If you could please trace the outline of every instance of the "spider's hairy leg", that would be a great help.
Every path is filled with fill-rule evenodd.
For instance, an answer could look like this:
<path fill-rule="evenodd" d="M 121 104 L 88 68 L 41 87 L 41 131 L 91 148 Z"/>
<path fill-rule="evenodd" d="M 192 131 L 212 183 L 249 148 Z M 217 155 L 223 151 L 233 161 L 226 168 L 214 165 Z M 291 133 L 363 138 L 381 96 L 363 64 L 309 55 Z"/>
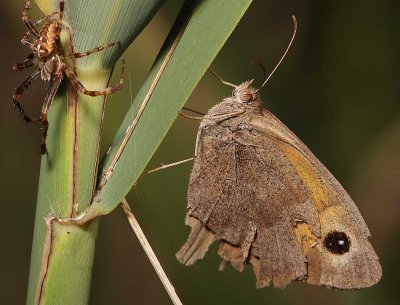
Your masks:
<path fill-rule="evenodd" d="M 34 26 L 30 20 L 29 18 L 28 11 L 30 7 L 30 0 L 27 0 L 25 3 L 22 13 L 22 19 L 24 23 L 30 32 L 36 37 L 38 37 L 38 34 Z"/>
<path fill-rule="evenodd" d="M 48 122 L 48 113 L 55 96 L 60 85 L 62 80 L 62 74 L 58 74 L 56 75 L 55 75 L 51 85 L 50 89 L 45 98 L 42 108 L 41 116 L 42 126 L 41 152 L 41 154 L 46 154 L 47 151 L 46 146 L 46 141 L 49 123 Z"/>
<path fill-rule="evenodd" d="M 119 44 L 119 42 L 115 42 L 104 46 L 100 46 L 91 50 L 85 52 L 77 53 L 72 54 L 66 57 L 68 57 L 81 58 L 92 54 L 95 53 L 99 52 L 103 50 L 114 46 L 118 44 Z"/>
<path fill-rule="evenodd" d="M 33 60 L 35 56 L 35 53 L 30 53 L 24 61 L 20 63 L 15 63 L 12 68 L 14 72 L 19 71 L 20 71 L 31 66 L 37 62 L 34 60 Z"/>
<path fill-rule="evenodd" d="M 36 28 L 36 26 L 43 22 L 44 21 L 46 21 L 55 15 L 59 13 L 57 12 L 55 12 L 42 18 L 38 20 L 34 23 L 33 22 L 33 27 Z M 31 35 L 31 31 L 29 30 L 25 32 L 21 40 L 27 41 L 27 40 L 30 36 Z"/>
<path fill-rule="evenodd" d="M 30 49 L 31 47 L 31 50 L 35 51 L 34 48 L 33 43 L 28 40 L 24 38 L 22 38 L 21 41 L 22 44 L 29 47 Z"/>
<path fill-rule="evenodd" d="M 19 112 L 24 121 L 28 123 L 33 121 L 37 121 L 39 119 L 33 119 L 26 115 L 22 106 L 20 103 L 21 98 L 25 89 L 40 75 L 40 70 L 37 70 L 29 76 L 15 91 L 12 97 L 13 102 L 15 107 Z"/>
<path fill-rule="evenodd" d="M 93 96 L 106 95 L 111 94 L 121 89 L 123 85 L 124 80 L 125 62 L 123 59 L 122 64 L 120 78 L 119 82 L 115 85 L 101 90 L 91 91 L 92 90 L 87 90 L 72 70 L 72 69 L 65 64 L 64 64 L 62 68 L 64 71 L 67 77 L 70 81 L 74 88 L 81 93 L 86 95 Z"/>
<path fill-rule="evenodd" d="M 34 23 L 33 24 L 34 28 L 35 27 L 44 21 L 46 21 L 57 14 L 59 13 L 57 12 L 55 12 L 49 15 L 45 16 L 42 18 L 38 20 Z"/>

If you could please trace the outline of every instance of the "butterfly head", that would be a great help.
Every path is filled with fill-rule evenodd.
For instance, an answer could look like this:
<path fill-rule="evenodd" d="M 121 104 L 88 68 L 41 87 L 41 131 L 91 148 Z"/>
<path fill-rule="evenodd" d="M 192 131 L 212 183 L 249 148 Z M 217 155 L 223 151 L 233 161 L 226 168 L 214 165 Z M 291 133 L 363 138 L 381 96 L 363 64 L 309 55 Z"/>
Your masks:
<path fill-rule="evenodd" d="M 260 97 L 258 93 L 257 92 L 258 90 L 251 86 L 254 80 L 250 80 L 244 82 L 237 86 L 235 88 L 232 93 L 232 96 L 238 101 L 246 105 L 260 104 Z"/>

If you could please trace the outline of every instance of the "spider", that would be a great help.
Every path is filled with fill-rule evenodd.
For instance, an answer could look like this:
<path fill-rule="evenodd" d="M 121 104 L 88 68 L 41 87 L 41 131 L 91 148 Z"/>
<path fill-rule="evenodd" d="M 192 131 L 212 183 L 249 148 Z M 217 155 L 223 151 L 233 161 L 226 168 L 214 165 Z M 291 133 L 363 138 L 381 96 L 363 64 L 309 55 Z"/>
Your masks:
<path fill-rule="evenodd" d="M 91 96 L 108 95 L 121 89 L 123 84 L 125 64 L 123 60 L 119 82 L 115 85 L 101 90 L 95 91 L 87 90 L 79 80 L 75 73 L 64 61 L 68 58 L 80 58 L 98 52 L 115 45 L 118 43 L 112 43 L 105 46 L 100 46 L 89 51 L 80 53 L 76 53 L 66 56 L 63 53 L 60 40 L 60 34 L 63 27 L 64 7 L 64 0 L 60 0 L 59 5 L 59 11 L 49 15 L 33 23 L 29 18 L 28 13 L 31 1 L 27 0 L 22 11 L 22 20 L 28 29 L 21 39 L 21 43 L 29 47 L 32 51 L 23 62 L 14 64 L 13 70 L 17 72 L 37 64 L 38 68 L 14 91 L 12 98 L 15 107 L 19 112 L 25 122 L 42 121 L 41 154 L 47 153 L 46 144 L 46 140 L 49 123 L 48 122 L 48 113 L 53 100 L 64 76 L 65 75 L 75 89 L 83 94 Z M 40 118 L 33 119 L 26 114 L 20 102 L 22 96 L 24 92 L 28 87 L 39 75 L 43 81 L 48 82 L 50 86 L 43 103 Z M 44 23 L 39 32 L 35 27 L 44 21 Z M 52 18 L 57 14 L 59 18 Z"/>

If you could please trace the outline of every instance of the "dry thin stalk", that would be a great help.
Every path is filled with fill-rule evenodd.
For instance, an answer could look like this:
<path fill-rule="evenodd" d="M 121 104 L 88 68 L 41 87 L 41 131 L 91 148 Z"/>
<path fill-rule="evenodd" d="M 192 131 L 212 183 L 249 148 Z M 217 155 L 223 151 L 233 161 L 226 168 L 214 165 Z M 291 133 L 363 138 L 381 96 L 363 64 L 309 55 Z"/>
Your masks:
<path fill-rule="evenodd" d="M 125 197 L 122 201 L 121 206 L 127 217 L 130 225 L 132 229 L 136 235 L 141 245 L 149 259 L 152 265 L 160 279 L 172 301 L 174 305 L 183 305 L 179 298 L 173 286 L 169 280 L 161 265 L 156 256 L 148 241 L 137 220 L 132 212 L 128 203 Z"/>

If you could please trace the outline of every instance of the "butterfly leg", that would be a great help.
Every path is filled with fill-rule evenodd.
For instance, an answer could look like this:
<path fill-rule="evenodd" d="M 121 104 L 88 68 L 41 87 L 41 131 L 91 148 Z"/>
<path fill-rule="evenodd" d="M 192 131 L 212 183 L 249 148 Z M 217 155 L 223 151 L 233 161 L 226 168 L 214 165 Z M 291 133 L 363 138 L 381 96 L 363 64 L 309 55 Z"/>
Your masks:
<path fill-rule="evenodd" d="M 184 107 L 181 109 L 196 113 L 197 114 L 201 115 L 201 117 L 187 115 L 187 114 L 181 111 L 177 112 L 181 115 L 186 118 L 194 120 L 202 120 L 205 115 L 205 114 L 195 110 L 185 107 Z"/>
<path fill-rule="evenodd" d="M 147 171 L 146 174 L 148 174 L 161 170 L 176 166 L 193 160 L 195 159 L 195 157 L 191 157 L 191 158 L 186 159 L 171 163 L 167 164 L 162 164 L 161 166 Z"/>

